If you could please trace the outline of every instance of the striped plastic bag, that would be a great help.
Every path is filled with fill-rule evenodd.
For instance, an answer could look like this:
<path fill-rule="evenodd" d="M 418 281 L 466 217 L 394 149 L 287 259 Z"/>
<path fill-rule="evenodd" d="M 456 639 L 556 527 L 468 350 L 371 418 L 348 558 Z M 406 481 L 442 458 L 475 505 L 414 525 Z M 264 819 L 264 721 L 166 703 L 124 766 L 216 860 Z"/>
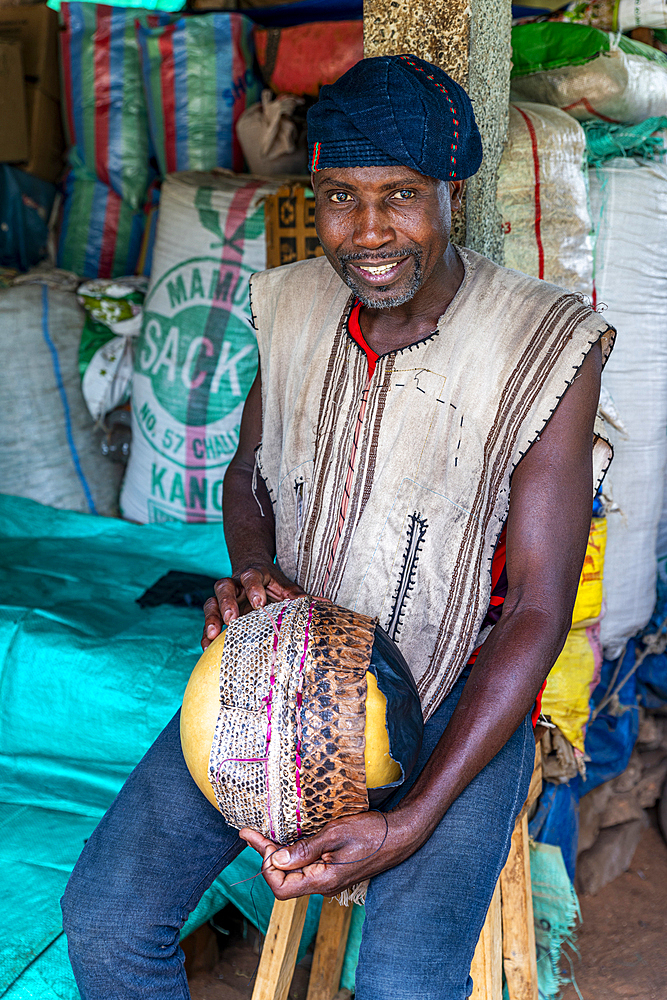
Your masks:
<path fill-rule="evenodd" d="M 150 178 L 150 158 L 147 113 L 142 81 L 135 21 L 154 27 L 169 22 L 169 15 L 81 2 L 61 4 L 61 63 L 63 106 L 71 166 L 79 173 L 83 170 L 111 188 L 134 209 L 141 207 Z"/>
<path fill-rule="evenodd" d="M 235 123 L 246 108 L 260 100 L 262 85 L 254 70 L 254 48 L 251 21 L 240 14 L 214 13 L 181 18 L 167 25 L 153 27 L 145 23 L 138 24 L 138 35 L 151 136 L 161 175 L 184 170 L 210 170 L 217 166 L 239 171 L 243 170 L 243 155 L 235 133 Z"/>
<path fill-rule="evenodd" d="M 122 199 L 112 188 L 98 180 L 72 172 L 67 175 L 58 245 L 57 265 L 84 277 L 113 278 L 134 273 L 138 259 L 145 222 L 145 213 Z"/>

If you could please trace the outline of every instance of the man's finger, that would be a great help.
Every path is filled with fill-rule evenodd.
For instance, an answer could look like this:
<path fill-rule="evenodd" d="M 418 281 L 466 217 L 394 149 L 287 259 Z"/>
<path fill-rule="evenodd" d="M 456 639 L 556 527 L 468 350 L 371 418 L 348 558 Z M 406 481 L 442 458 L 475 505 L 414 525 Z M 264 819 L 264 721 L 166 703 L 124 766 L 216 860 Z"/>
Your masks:
<path fill-rule="evenodd" d="M 249 602 L 252 608 L 256 609 L 260 607 L 264 607 L 267 603 L 267 599 L 266 586 L 269 582 L 271 576 L 255 568 L 249 568 L 239 575 L 239 579 Z"/>
<path fill-rule="evenodd" d="M 328 837 L 316 836 L 311 838 L 300 840 L 289 846 L 280 848 L 272 857 L 271 861 L 274 867 L 287 871 L 293 871 L 321 861 L 324 853 L 334 850 L 338 843 L 332 844 Z"/>
<path fill-rule="evenodd" d="M 204 604 L 204 611 L 205 617 L 203 634 L 201 644 L 204 651 L 219 634 L 222 630 L 222 619 L 218 603 L 216 597 L 210 597 Z"/>
<path fill-rule="evenodd" d="M 259 832 L 245 827 L 239 831 L 239 835 L 247 844 L 255 849 L 259 853 L 265 856 L 268 848 L 272 853 L 279 849 L 277 845 Z"/>
<path fill-rule="evenodd" d="M 216 582 L 214 587 L 219 613 L 221 617 L 221 623 L 228 624 L 239 617 L 239 613 L 238 600 L 242 592 L 242 587 L 234 580 L 230 578 L 226 578 Z"/>

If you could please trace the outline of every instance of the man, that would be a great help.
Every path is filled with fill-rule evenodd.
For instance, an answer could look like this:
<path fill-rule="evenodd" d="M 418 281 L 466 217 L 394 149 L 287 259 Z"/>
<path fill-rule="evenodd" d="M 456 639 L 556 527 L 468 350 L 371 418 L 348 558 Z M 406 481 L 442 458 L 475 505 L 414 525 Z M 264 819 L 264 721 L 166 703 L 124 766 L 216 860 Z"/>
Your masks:
<path fill-rule="evenodd" d="M 591 453 L 602 362 L 614 332 L 576 297 L 450 245 L 451 210 L 459 209 L 463 180 L 479 168 L 481 145 L 468 95 L 440 70 L 410 55 L 364 60 L 322 93 L 308 120 L 318 233 L 326 256 L 255 276 L 250 291 L 260 351 L 260 371 L 245 406 L 239 448 L 225 479 L 224 525 L 233 571 L 206 606 L 204 648 L 238 612 L 243 597 L 254 607 L 309 592 L 378 618 L 402 649 L 418 684 L 426 722 L 422 752 L 412 779 L 385 808 L 329 823 L 318 835 L 281 850 L 251 829 L 240 835 L 265 857 L 264 876 L 279 899 L 316 891 L 329 895 L 370 878 L 356 989 L 357 1000 L 460 1000 L 470 994 L 472 955 L 532 772 L 534 749 L 530 711 L 568 631 L 590 520 L 593 483 Z M 175 718 L 148 752 L 91 838 L 72 877 L 63 904 L 71 957 L 83 998 L 188 997 L 177 932 L 207 887 L 244 845 L 193 784 L 183 762 Z M 504 531 L 507 567 L 497 566 Z"/>

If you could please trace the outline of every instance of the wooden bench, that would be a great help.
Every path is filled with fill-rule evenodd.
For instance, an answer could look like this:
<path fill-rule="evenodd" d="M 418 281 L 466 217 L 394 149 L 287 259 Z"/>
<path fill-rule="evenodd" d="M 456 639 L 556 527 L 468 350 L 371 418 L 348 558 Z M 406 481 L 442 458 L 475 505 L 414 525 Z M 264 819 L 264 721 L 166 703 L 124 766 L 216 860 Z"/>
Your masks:
<path fill-rule="evenodd" d="M 502 1000 L 502 974 L 504 969 L 510 1000 L 538 1000 L 535 939 L 534 932 L 528 834 L 528 810 L 540 794 L 542 783 L 541 752 L 539 742 L 536 747 L 535 766 L 526 802 L 516 822 L 508 859 L 499 879 L 475 952 L 471 968 L 474 985 L 472 1000 Z M 290 900 L 275 902 L 260 961 L 252 1000 L 287 1000 L 309 900 L 308 896 Z M 336 900 L 325 898 L 320 918 L 306 1000 L 334 1000 L 338 990 L 352 911 L 352 907 L 340 906 Z"/>

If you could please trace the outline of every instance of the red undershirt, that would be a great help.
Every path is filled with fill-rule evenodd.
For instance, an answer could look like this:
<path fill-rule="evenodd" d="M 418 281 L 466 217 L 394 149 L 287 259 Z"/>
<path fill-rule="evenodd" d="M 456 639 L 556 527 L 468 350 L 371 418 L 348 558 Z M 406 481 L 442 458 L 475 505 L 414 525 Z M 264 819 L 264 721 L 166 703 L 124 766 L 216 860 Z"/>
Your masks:
<path fill-rule="evenodd" d="M 499 620 L 507 589 L 506 562 L 506 526 L 503 526 L 493 557 L 491 571 L 491 577 L 492 589 L 489 609 L 482 625 L 482 629 L 490 624 L 494 624 Z M 351 337 L 364 352 L 367 358 L 369 380 L 373 376 L 379 356 L 366 342 L 361 329 L 359 317 L 362 304 L 358 299 L 353 306 L 348 319 L 348 331 Z M 534 726 L 540 714 L 542 695 L 547 681 L 538 694 L 531 716 Z M 473 665 L 478 655 L 480 646 L 472 654 L 468 661 L 469 666 Z"/>

